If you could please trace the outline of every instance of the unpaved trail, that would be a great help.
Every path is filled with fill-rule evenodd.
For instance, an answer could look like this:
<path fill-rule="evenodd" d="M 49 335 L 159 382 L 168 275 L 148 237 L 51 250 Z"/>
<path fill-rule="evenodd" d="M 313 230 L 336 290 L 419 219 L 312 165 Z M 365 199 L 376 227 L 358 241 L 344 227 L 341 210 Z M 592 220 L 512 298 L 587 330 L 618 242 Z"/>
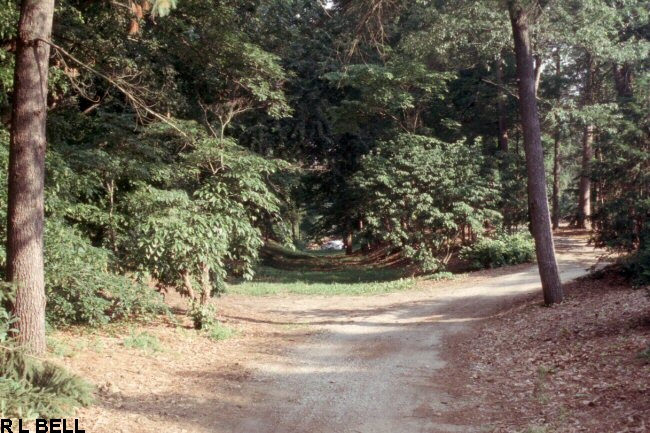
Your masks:
<path fill-rule="evenodd" d="M 441 416 L 444 411 L 461 408 L 463 404 L 447 394 L 443 385 L 445 368 L 440 342 L 453 336 L 467 335 L 473 323 L 499 312 L 522 297 L 541 289 L 535 264 L 506 269 L 496 276 L 492 273 L 480 274 L 458 281 L 423 284 L 422 290 L 367 297 L 270 297 L 261 299 L 234 297 L 226 301 L 238 320 L 255 320 L 249 311 L 258 310 L 270 323 L 314 327 L 318 332 L 271 361 L 263 358 L 246 363 L 255 373 L 242 386 L 240 394 L 246 397 L 246 405 L 239 411 L 214 414 L 214 431 L 236 433 L 400 433 L 467 432 L 480 431 L 478 426 L 464 425 L 462 419 L 451 421 Z M 596 263 L 597 253 L 581 239 L 564 237 L 556 239 L 562 279 L 566 281 L 585 274 L 588 267 Z"/>

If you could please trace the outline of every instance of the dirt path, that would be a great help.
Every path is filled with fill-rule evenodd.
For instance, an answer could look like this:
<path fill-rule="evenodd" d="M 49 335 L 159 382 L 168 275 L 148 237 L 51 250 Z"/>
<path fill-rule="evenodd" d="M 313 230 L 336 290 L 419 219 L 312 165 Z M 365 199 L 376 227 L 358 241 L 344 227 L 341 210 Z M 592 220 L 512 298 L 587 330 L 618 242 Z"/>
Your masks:
<path fill-rule="evenodd" d="M 466 352 L 455 352 L 456 342 L 469 341 L 482 320 L 540 291 L 536 265 L 519 266 L 479 272 L 452 281 L 420 282 L 418 289 L 374 296 L 303 296 L 289 295 L 262 297 L 231 295 L 217 299 L 221 320 L 238 331 L 236 337 L 217 343 L 191 329 L 188 317 L 160 318 L 150 323 L 118 325 L 100 330 L 71 329 L 61 331 L 52 336 L 68 353 L 54 358 L 99 387 L 96 404 L 79 412 L 82 427 L 93 433 L 158 433 L 162 431 L 185 433 L 361 433 L 470 432 L 481 430 L 465 419 L 480 404 L 492 404 L 482 398 L 468 398 L 465 387 L 471 383 L 467 369 L 450 365 Z M 582 239 L 565 237 L 557 240 L 561 271 L 564 281 L 579 276 L 596 261 L 596 254 Z M 152 353 L 125 345 L 126 339 L 143 332 L 157 340 L 162 349 Z"/>
<path fill-rule="evenodd" d="M 472 323 L 496 313 L 532 291 L 540 290 L 536 266 L 527 265 L 509 269 L 497 276 L 478 274 L 460 281 L 424 285 L 423 290 L 370 297 L 285 297 L 257 299 L 240 297 L 226 299 L 227 309 L 234 319 L 255 321 L 260 312 L 267 322 L 278 325 L 315 327 L 320 331 L 277 358 L 248 362 L 254 373 L 238 392 L 248 400 L 240 412 L 215 413 L 213 431 L 238 433 L 370 433 L 461 432 L 481 431 L 460 421 L 453 423 L 440 422 L 442 412 L 461 405 L 445 392 L 441 341 L 469 328 Z M 596 260 L 596 254 L 579 239 L 559 238 L 557 242 L 562 279 L 566 281 L 582 275 Z"/>

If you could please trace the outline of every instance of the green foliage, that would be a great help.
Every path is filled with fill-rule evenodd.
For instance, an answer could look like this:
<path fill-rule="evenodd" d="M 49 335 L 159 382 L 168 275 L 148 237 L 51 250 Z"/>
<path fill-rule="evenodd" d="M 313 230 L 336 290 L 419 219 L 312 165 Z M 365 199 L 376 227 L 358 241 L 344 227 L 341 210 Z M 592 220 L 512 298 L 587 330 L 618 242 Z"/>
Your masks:
<path fill-rule="evenodd" d="M 650 74 L 646 73 L 639 78 L 642 85 L 635 97 L 622 103 L 620 109 L 620 119 L 610 125 L 610 131 L 604 133 L 599 148 L 603 155 L 600 160 L 596 161 L 592 175 L 594 179 L 600 186 L 601 194 L 608 199 L 596 204 L 593 217 L 596 233 L 596 241 L 598 245 L 608 247 L 614 250 L 633 253 L 637 251 L 647 249 L 650 242 L 650 102 L 647 86 L 650 82 Z"/>
<path fill-rule="evenodd" d="M 205 329 L 209 329 L 217 323 L 216 316 L 216 310 L 215 306 L 211 304 L 207 305 L 201 305 L 197 302 L 191 302 L 188 314 L 191 318 L 193 323 L 194 328 L 198 330 Z"/>
<path fill-rule="evenodd" d="M 233 336 L 235 332 L 232 328 L 224 325 L 217 320 L 217 314 L 215 306 L 213 304 L 201 305 L 197 302 L 191 302 L 188 314 L 191 318 L 195 329 L 200 330 L 209 338 L 215 341 L 219 341 L 227 339 Z"/>
<path fill-rule="evenodd" d="M 7 95 L 13 85 L 13 80 L 14 58 L 10 53 L 3 48 L 0 48 L 0 114 L 9 109 L 9 102 Z M 13 0 L 0 0 L 0 41 L 7 41 L 14 37 L 16 30 L 16 24 L 18 20 L 18 12 L 17 3 Z"/>
<path fill-rule="evenodd" d="M 217 321 L 204 329 L 207 336 L 212 340 L 216 341 L 220 341 L 225 340 L 231 338 L 235 334 L 235 330 Z"/>
<path fill-rule="evenodd" d="M 650 247 L 646 247 L 625 258 L 622 263 L 622 269 L 624 274 L 631 279 L 633 284 L 636 286 L 650 286 Z"/>
<path fill-rule="evenodd" d="M 95 216 L 101 214 L 93 203 L 74 203 L 80 195 L 92 196 L 96 195 L 95 182 L 90 182 L 87 175 L 75 173 L 58 158 L 58 154 L 54 152 L 48 157 L 49 186 L 46 206 L 51 214 L 47 219 L 45 230 L 45 260 L 46 292 L 48 299 L 47 319 L 50 324 L 57 325 L 78 323 L 96 326 L 111 321 L 136 315 L 162 312 L 163 308 L 159 295 L 148 288 L 135 282 L 132 278 L 115 272 L 115 260 L 111 251 L 93 245 L 90 239 L 80 230 L 67 223 L 60 215 L 90 224 L 99 220 Z M 8 134 L 0 129 L 0 180 L 6 185 L 7 150 Z M 6 219 L 6 200 L 0 200 L 0 215 Z M 0 275 L 4 275 L 4 247 L 0 256 Z M 3 244 L 6 234 L 3 225 L 0 234 Z M 0 190 L 0 197 L 6 193 L 6 187 Z"/>
<path fill-rule="evenodd" d="M 423 64 L 413 62 L 401 57 L 397 57 L 385 65 L 370 64 L 346 66 L 343 71 L 326 74 L 325 78 L 331 81 L 338 86 L 352 87 L 357 92 L 352 92 L 353 98 L 346 99 L 336 110 L 335 121 L 339 128 L 345 128 L 354 133 L 363 119 L 358 116 L 376 116 L 397 120 L 399 126 L 414 131 L 420 126 L 420 119 L 425 109 L 433 102 L 444 99 L 446 84 L 452 75 L 432 71 Z M 397 117 L 393 113 L 400 113 Z"/>
<path fill-rule="evenodd" d="M 0 354 L 0 416 L 4 417 L 29 419 L 42 418 L 63 418 L 71 415 L 76 407 L 89 405 L 92 401 L 92 389 L 90 385 L 60 367 L 53 364 L 36 360 L 30 356 L 16 350 L 3 350 Z"/>
<path fill-rule="evenodd" d="M 462 249 L 460 255 L 464 259 L 470 262 L 476 269 L 485 268 L 494 268 L 504 266 L 531 262 L 535 260 L 535 248 L 533 239 L 529 232 L 523 231 L 512 234 L 500 234 L 494 238 L 484 237 L 480 239 L 475 243 Z"/>
<path fill-rule="evenodd" d="M 167 284 L 182 286 L 182 273 L 187 273 L 196 281 L 200 281 L 202 269 L 209 268 L 213 293 L 221 289 L 228 274 L 251 278 L 262 241 L 262 224 L 280 221 L 280 202 L 272 190 L 268 177 L 284 168 L 282 164 L 264 159 L 238 146 L 231 140 L 216 140 L 203 135 L 187 146 L 189 150 L 182 154 L 178 162 L 175 185 L 162 189 L 140 181 L 125 197 L 121 206 L 124 230 L 119 237 L 118 246 L 128 267 L 139 272 L 146 273 Z"/>
<path fill-rule="evenodd" d="M 132 316 L 162 312 L 164 308 L 159 295 L 147 287 L 137 283 L 130 278 L 110 271 L 111 255 L 107 250 L 93 246 L 77 231 L 56 219 L 48 219 L 46 229 L 45 241 L 46 247 L 45 251 L 46 287 L 48 302 L 47 316 L 50 323 L 57 325 L 79 323 L 96 326 L 111 321 Z"/>
<path fill-rule="evenodd" d="M 375 151 L 363 159 L 361 170 L 354 176 L 364 215 L 370 235 L 401 249 L 404 255 L 417 263 L 427 272 L 441 269 L 457 246 L 466 230 L 470 228 L 475 235 L 480 236 L 487 225 L 499 223 L 501 217 L 496 208 L 496 191 L 494 182 L 482 170 L 483 158 L 478 147 L 465 142 L 447 143 L 432 138 L 414 135 L 402 135 L 393 141 L 381 143 Z"/>
<path fill-rule="evenodd" d="M 0 344 L 4 344 L 8 342 L 10 338 L 10 332 L 14 319 L 11 314 L 9 307 L 13 301 L 15 295 L 13 286 L 4 282 L 0 284 Z"/>

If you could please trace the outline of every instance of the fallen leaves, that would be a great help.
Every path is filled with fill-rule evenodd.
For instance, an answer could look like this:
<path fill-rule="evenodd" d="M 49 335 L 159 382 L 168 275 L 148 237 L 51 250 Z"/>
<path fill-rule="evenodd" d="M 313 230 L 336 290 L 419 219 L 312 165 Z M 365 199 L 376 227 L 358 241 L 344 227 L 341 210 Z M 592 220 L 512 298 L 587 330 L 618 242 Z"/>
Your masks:
<path fill-rule="evenodd" d="M 478 337 L 465 343 L 464 351 L 472 354 L 469 362 L 471 385 L 483 401 L 478 414 L 481 422 L 491 425 L 495 433 L 536 431 L 557 432 L 646 432 L 650 427 L 650 365 L 638 356 L 650 345 L 650 300 L 644 291 L 632 289 L 623 282 L 610 277 L 602 280 L 586 279 L 567 285 L 568 299 L 563 304 L 547 308 L 540 306 L 537 300 L 527 302 L 490 320 L 483 325 Z"/>

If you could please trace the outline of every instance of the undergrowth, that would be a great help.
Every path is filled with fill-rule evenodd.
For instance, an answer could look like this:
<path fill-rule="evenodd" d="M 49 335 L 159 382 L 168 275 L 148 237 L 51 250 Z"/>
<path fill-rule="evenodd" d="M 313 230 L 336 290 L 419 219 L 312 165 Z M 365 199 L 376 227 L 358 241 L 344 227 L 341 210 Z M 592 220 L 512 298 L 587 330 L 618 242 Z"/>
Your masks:
<path fill-rule="evenodd" d="M 62 418 L 71 415 L 76 407 L 89 405 L 92 401 L 92 388 L 87 382 L 56 365 L 36 359 L 18 350 L 12 349 L 4 349 L 0 354 L 0 416 L 4 418 L 19 418 L 31 420 L 37 418 Z"/>
<path fill-rule="evenodd" d="M 163 347 L 161 343 L 158 338 L 149 334 L 145 332 L 141 332 L 137 333 L 132 329 L 130 336 L 125 339 L 123 343 L 125 347 L 130 348 L 139 349 L 149 353 L 158 352 L 162 351 Z"/>
<path fill-rule="evenodd" d="M 88 383 L 59 366 L 24 353 L 15 346 L 9 334 L 13 320 L 10 314 L 4 306 L 10 301 L 11 293 L 5 286 L 0 291 L 0 418 L 20 418 L 28 420 L 39 418 L 62 418 L 71 415 L 76 407 L 89 405 L 92 401 L 92 387 Z"/>
<path fill-rule="evenodd" d="M 487 268 L 495 268 L 503 266 L 512 265 L 531 262 L 535 260 L 535 246 L 531 235 L 527 232 L 521 232 L 512 234 L 501 234 L 494 238 L 484 238 L 480 239 L 475 243 L 462 249 L 460 254 L 461 258 L 469 261 L 476 269 Z"/>
<path fill-rule="evenodd" d="M 217 320 L 217 314 L 215 306 L 213 304 L 202 306 L 197 303 L 193 303 L 190 307 L 189 314 L 193 321 L 194 328 L 200 331 L 209 338 L 215 341 L 225 340 L 233 336 L 235 332 L 233 329 L 223 324 Z"/>

